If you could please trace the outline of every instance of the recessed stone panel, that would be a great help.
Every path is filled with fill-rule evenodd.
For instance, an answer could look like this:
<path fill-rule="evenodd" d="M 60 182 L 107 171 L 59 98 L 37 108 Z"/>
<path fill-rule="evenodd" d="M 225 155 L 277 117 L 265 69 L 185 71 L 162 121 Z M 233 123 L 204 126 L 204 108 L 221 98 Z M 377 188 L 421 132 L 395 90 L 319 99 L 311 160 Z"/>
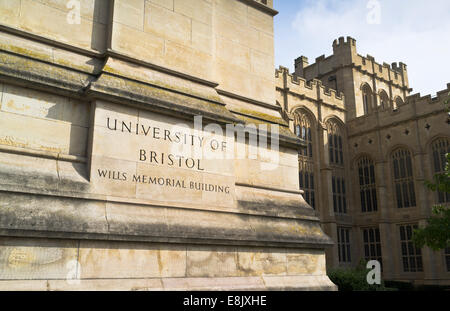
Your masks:
<path fill-rule="evenodd" d="M 226 139 L 225 132 L 218 124 L 215 128 L 219 131 L 210 132 L 211 128 L 202 124 L 185 121 L 143 110 L 101 102 L 96 103 L 92 155 L 91 178 L 95 191 L 102 194 L 123 196 L 129 194 L 133 198 L 146 199 L 167 204 L 177 202 L 204 204 L 211 206 L 224 206 L 233 207 L 235 203 L 235 192 L 234 163 L 227 152 L 229 147 L 233 152 L 233 145 Z"/>

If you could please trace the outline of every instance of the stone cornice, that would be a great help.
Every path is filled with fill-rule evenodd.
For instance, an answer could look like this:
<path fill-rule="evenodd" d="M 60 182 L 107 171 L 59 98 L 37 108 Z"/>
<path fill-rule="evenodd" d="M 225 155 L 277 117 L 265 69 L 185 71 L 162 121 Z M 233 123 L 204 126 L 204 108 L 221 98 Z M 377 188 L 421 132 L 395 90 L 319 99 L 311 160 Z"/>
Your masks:
<path fill-rule="evenodd" d="M 274 16 L 278 14 L 279 12 L 261 3 L 254 0 L 237 0 L 255 8 L 268 14 L 272 16 Z"/>
<path fill-rule="evenodd" d="M 282 107 L 260 101 L 259 101 L 246 97 L 230 92 L 223 90 L 219 88 L 216 88 L 218 94 L 228 97 L 246 102 L 265 108 L 278 111 L 280 112 L 282 111 Z"/>
<path fill-rule="evenodd" d="M 11 83 L 24 85 L 43 90 L 87 100 L 97 98 L 110 99 L 116 102 L 121 101 L 137 104 L 144 109 L 154 109 L 175 112 L 179 114 L 189 116 L 202 115 L 206 118 L 221 123 L 243 123 L 235 117 L 224 107 L 223 103 L 215 102 L 174 91 L 167 90 L 142 82 L 135 81 L 109 73 L 103 71 L 97 76 L 71 69 L 51 63 L 9 52 L 0 51 L 0 80 Z"/>
<path fill-rule="evenodd" d="M 71 198 L 2 191 L 0 202 L 5 208 L 0 209 L 0 235 L 11 236 L 101 240 L 132 241 L 221 245 L 266 246 L 293 248 L 307 247 L 321 249 L 334 243 L 324 234 L 316 217 L 310 220 L 294 218 L 282 218 L 275 216 L 262 216 L 209 210 L 205 211 L 167 207 L 142 208 L 138 205 L 127 203 L 125 208 L 119 203 L 111 202 L 107 200 L 97 201 L 75 198 Z M 203 222 L 196 221 L 201 216 Z M 31 213 L 34 217 L 28 217 Z M 204 225 L 208 223 L 215 225 Z M 221 221 L 217 222 L 218 217 Z"/>

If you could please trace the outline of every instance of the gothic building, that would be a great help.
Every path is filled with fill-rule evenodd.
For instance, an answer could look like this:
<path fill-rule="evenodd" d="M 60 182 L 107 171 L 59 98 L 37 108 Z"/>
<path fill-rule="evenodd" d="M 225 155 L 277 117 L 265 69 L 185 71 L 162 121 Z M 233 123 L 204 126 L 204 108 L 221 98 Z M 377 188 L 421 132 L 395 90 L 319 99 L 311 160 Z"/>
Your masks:
<path fill-rule="evenodd" d="M 417 249 L 411 241 L 413 229 L 425 224 L 434 204 L 450 202 L 449 194 L 430 192 L 424 185 L 424 181 L 433 179 L 433 175 L 444 170 L 446 153 L 450 151 L 450 119 L 443 104 L 449 97 L 450 85 L 434 97 L 417 94 L 411 95 L 406 65 L 402 63 L 380 64 L 371 56 L 362 56 L 357 53 L 355 39 L 341 37 L 333 43 L 333 53 L 330 57 L 320 56 L 310 65 L 306 57 L 302 56 L 295 60 L 295 71 L 292 75 L 287 68 L 281 67 L 276 71 L 277 100 L 290 127 L 308 146 L 299 153 L 299 186 L 304 192 L 304 199 L 318 212 L 323 229 L 334 240 L 335 245 L 327 251 L 327 267 L 356 266 L 361 259 L 381 261 L 384 280 L 410 281 L 419 284 L 450 284 L 450 250 L 435 252 L 427 248 Z"/>

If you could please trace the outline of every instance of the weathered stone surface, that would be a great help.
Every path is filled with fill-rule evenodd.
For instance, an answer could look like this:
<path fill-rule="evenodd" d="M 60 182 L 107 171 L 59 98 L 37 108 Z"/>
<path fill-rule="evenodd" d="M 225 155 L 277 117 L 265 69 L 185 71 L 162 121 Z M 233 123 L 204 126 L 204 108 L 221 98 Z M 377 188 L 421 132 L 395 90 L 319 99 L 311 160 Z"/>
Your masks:
<path fill-rule="evenodd" d="M 77 259 L 77 241 L 39 240 L 8 238 L 0 237 L 0 265 L 2 268 L 0 271 L 0 280 L 19 280 L 62 279 L 66 277 L 69 271 L 67 267 L 69 262 Z"/>
<path fill-rule="evenodd" d="M 183 277 L 186 273 L 186 251 L 184 247 L 171 246 L 165 247 L 165 246 L 114 242 L 84 242 L 80 243 L 79 258 L 80 265 L 82 269 L 80 275 L 81 279 L 103 279 L 126 278 L 149 278 L 172 277 Z"/>
<path fill-rule="evenodd" d="M 273 75 L 273 10 L 263 4 L 243 1 L 203 0 L 164 1 L 152 0 L 81 1 L 80 23 L 73 23 L 73 10 L 63 0 L 21 1 L 19 6 L 0 0 L 0 11 L 3 15 L 0 42 L 0 289 L 69 290 L 193 290 L 313 288 L 332 289 L 324 276 L 324 248 L 331 243 L 321 230 L 317 217 L 298 192 L 297 149 L 303 144 L 289 129 L 276 104 Z M 239 142 L 236 128 L 226 137 L 226 125 L 255 125 L 260 128 L 253 133 L 265 139 L 277 131 L 267 125 L 280 126 L 281 150 L 263 145 L 255 156 L 249 152 L 256 144 L 248 137 Z M 295 280 L 303 284 L 294 287 Z"/>
<path fill-rule="evenodd" d="M 32 290 L 199 290 L 235 289 L 240 290 L 292 289 L 296 290 L 309 289 L 333 289 L 333 285 L 322 275 L 324 266 L 314 261 L 308 263 L 309 269 L 301 272 L 288 270 L 290 251 L 281 249 L 261 248 L 246 248 L 222 246 L 178 245 L 157 244 L 138 242 L 124 242 L 47 239 L 0 238 L 0 262 L 4 268 L 0 274 L 0 289 L 13 290 L 18 288 Z M 305 250 L 301 254 L 307 256 L 311 251 Z M 319 251 L 313 251 L 318 256 L 323 256 Z M 19 274 L 22 281 L 17 280 Z"/>

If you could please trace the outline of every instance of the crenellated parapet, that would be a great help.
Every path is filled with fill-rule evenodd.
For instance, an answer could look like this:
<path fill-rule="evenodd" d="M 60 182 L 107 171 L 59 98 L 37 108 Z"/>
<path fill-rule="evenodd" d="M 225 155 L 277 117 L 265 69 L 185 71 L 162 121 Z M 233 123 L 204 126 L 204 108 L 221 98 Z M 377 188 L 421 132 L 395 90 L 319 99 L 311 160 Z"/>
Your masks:
<path fill-rule="evenodd" d="M 295 73 L 309 81 L 314 78 L 320 79 L 342 68 L 352 68 L 364 75 L 371 76 L 380 82 L 390 84 L 394 87 L 400 88 L 408 92 L 410 91 L 406 64 L 401 62 L 389 64 L 376 62 L 374 57 L 370 55 L 364 56 L 357 53 L 356 39 L 349 37 L 341 37 L 333 42 L 333 54 L 329 56 L 322 55 L 316 58 L 314 63 L 310 64 L 305 56 L 298 57 L 295 62 Z"/>
<path fill-rule="evenodd" d="M 408 90 L 409 90 L 409 84 L 407 70 L 407 65 L 401 62 L 390 65 L 384 62 L 383 64 L 376 62 L 374 57 L 370 55 L 364 56 L 356 54 L 353 59 L 353 64 L 357 70 L 364 74 L 370 75 L 374 77 L 381 82 L 390 83 L 394 86 Z"/>
<path fill-rule="evenodd" d="M 372 113 L 352 120 L 348 122 L 349 126 L 349 136 L 359 135 L 381 128 L 387 128 L 399 126 L 404 127 L 412 120 L 427 120 L 433 116 L 439 115 L 445 112 L 444 102 L 450 99 L 450 82 L 445 90 L 437 92 L 436 96 L 429 95 L 423 96 L 417 93 L 407 97 L 405 102 L 399 104 L 391 109 L 382 109 L 381 105 L 378 108 L 378 114 Z M 431 124 L 431 121 L 424 121 L 425 124 Z"/>
<path fill-rule="evenodd" d="M 439 102 L 441 102 L 449 98 L 450 88 L 450 83 L 448 83 L 446 89 L 436 92 L 436 96 L 428 95 L 423 96 L 422 97 L 420 93 L 413 94 L 407 97 L 407 103 L 415 103 L 420 105 L 423 104 L 435 104 Z"/>
<path fill-rule="evenodd" d="M 448 83 L 446 89 L 437 92 L 435 96 L 429 95 L 421 96 L 421 94 L 417 93 L 410 96 L 406 99 L 405 105 L 414 105 L 417 112 L 417 114 L 426 114 L 435 111 L 439 111 L 445 109 L 444 104 L 445 101 L 450 99 L 450 83 Z"/>
<path fill-rule="evenodd" d="M 291 74 L 288 68 L 280 66 L 275 72 L 277 90 L 283 90 L 294 96 L 311 101 L 318 102 L 344 110 L 345 108 L 344 93 L 340 92 L 339 93 L 335 90 L 324 86 L 321 81 L 317 79 L 313 79 L 309 81 L 295 74 Z"/>

